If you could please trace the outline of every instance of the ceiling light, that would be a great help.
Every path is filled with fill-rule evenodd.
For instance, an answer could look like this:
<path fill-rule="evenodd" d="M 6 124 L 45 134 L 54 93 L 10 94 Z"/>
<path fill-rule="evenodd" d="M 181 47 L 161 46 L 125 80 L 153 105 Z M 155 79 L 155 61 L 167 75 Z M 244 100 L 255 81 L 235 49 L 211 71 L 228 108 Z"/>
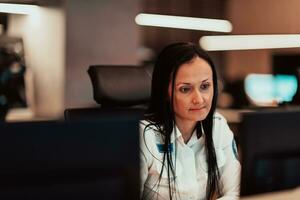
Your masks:
<path fill-rule="evenodd" d="M 241 50 L 262 49 L 285 48 L 291 48 L 300 47 L 300 34 L 273 34 L 269 35 L 239 35 L 211 36 L 207 36 L 201 37 L 199 43 L 202 48 L 208 51 L 216 51 L 237 50 Z"/>
<path fill-rule="evenodd" d="M 215 19 L 201 18 L 189 17 L 177 16 L 165 15 L 153 14 L 149 14 L 141 13 L 136 16 L 135 21 L 138 25 L 149 26 L 161 27 L 174 28 L 182 29 L 197 30 L 207 31 L 222 32 L 231 32 L 232 30 L 232 26 L 230 22 L 226 20 Z"/>
<path fill-rule="evenodd" d="M 39 7 L 35 5 L 21 4 L 4 3 L 0 3 L 0 12 L 4 13 L 21 14 L 33 14 L 38 8 Z"/>

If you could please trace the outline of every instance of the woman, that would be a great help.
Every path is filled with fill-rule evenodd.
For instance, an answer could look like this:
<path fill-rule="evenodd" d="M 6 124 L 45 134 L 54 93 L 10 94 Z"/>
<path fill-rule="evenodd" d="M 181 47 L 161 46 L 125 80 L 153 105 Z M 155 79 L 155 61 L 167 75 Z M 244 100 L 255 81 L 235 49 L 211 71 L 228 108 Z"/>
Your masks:
<path fill-rule="evenodd" d="M 142 199 L 195 199 L 199 200 L 205 199 L 209 200 L 214 199 L 231 200 L 238 199 L 239 193 L 239 183 L 240 165 L 236 155 L 236 150 L 233 135 L 229 128 L 225 119 L 219 114 L 215 112 L 218 92 L 216 72 L 212 61 L 204 51 L 192 43 L 176 43 L 166 47 L 159 55 L 153 71 L 151 99 L 145 120 L 141 122 L 141 173 Z"/>

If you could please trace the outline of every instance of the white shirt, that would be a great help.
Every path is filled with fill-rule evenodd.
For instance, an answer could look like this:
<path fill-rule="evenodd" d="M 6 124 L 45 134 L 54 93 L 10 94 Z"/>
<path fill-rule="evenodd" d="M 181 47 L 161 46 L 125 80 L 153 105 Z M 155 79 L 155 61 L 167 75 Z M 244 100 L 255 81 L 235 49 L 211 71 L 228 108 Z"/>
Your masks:
<path fill-rule="evenodd" d="M 179 199 L 184 200 L 204 200 L 206 195 L 207 175 L 207 166 L 205 153 L 204 138 L 203 134 L 198 140 L 195 130 L 187 144 L 185 144 L 182 136 L 178 128 L 176 126 L 176 132 L 173 130 L 171 137 L 172 148 L 171 148 L 173 163 L 175 160 L 175 146 L 176 148 L 176 188 L 179 193 Z M 169 200 L 169 194 L 167 168 L 164 168 L 160 184 L 161 185 L 157 186 L 158 180 L 162 166 L 163 154 L 161 147 L 163 143 L 160 133 L 154 129 L 156 127 L 148 127 L 144 133 L 145 126 L 149 123 L 146 121 L 141 121 L 140 126 L 141 140 L 140 138 L 141 154 L 141 190 L 142 196 L 146 199 Z M 218 166 L 220 174 L 221 188 L 223 195 L 219 200 L 235 200 L 239 198 L 240 172 L 240 164 L 237 158 L 236 148 L 232 132 L 230 130 L 224 117 L 218 113 L 215 113 L 214 117 L 213 132 L 213 137 L 217 159 Z"/>

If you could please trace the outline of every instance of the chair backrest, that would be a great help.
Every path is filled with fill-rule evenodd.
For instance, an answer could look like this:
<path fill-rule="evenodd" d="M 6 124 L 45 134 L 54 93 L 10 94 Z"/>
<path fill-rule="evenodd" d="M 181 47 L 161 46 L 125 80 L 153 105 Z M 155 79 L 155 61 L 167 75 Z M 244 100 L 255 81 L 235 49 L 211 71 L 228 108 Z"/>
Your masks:
<path fill-rule="evenodd" d="M 144 112 L 147 107 L 147 104 L 150 98 L 151 87 L 152 71 L 153 70 L 152 66 L 132 66 L 128 65 L 124 66 L 118 65 L 94 65 L 89 67 L 88 72 L 92 83 L 94 100 L 101 106 L 94 108 L 72 108 L 66 109 L 64 115 L 66 120 L 70 121 L 87 120 L 97 120 L 97 118 L 110 113 L 121 113 L 124 117 L 128 115 L 133 115 L 142 118 Z"/>
<path fill-rule="evenodd" d="M 89 66 L 88 73 L 92 81 L 94 100 L 103 108 L 130 107 L 143 106 L 148 103 L 150 97 L 151 81 L 152 73 L 150 68 L 139 66 L 133 66 L 99 65 Z"/>

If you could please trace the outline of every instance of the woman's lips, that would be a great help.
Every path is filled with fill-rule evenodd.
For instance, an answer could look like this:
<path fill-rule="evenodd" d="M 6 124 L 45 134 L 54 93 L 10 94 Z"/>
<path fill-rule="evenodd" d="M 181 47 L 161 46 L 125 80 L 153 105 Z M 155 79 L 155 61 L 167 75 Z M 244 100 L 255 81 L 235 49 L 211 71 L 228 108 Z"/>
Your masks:
<path fill-rule="evenodd" d="M 202 107 L 200 108 L 191 108 L 188 110 L 193 111 L 200 111 L 204 109 L 206 107 Z"/>

